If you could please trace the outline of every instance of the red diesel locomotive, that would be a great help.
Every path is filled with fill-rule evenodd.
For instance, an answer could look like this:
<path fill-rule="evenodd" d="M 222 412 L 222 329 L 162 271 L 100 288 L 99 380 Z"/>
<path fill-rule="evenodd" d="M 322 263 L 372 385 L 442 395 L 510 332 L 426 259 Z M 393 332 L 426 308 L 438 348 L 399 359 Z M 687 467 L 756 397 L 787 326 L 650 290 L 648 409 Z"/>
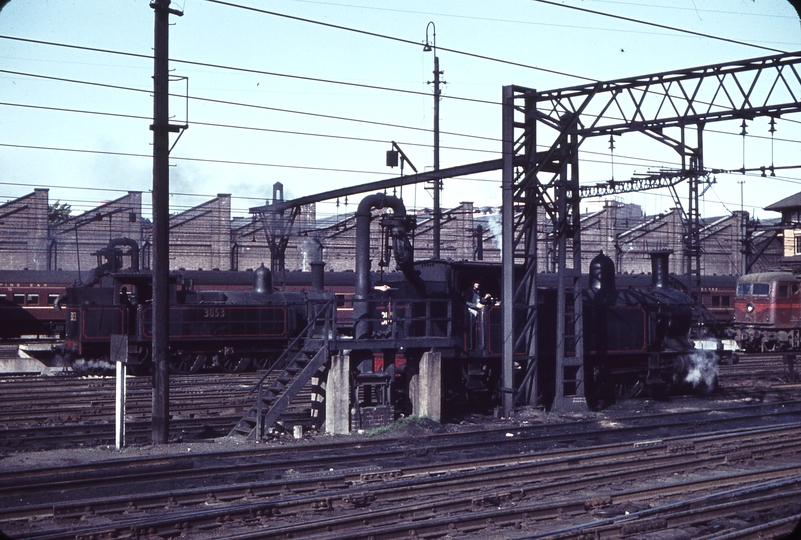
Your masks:
<path fill-rule="evenodd" d="M 801 351 L 801 295 L 799 295 L 799 282 L 793 273 L 785 272 L 767 272 L 744 275 L 738 279 L 734 306 L 733 336 L 740 348 L 749 352 L 786 351 Z"/>

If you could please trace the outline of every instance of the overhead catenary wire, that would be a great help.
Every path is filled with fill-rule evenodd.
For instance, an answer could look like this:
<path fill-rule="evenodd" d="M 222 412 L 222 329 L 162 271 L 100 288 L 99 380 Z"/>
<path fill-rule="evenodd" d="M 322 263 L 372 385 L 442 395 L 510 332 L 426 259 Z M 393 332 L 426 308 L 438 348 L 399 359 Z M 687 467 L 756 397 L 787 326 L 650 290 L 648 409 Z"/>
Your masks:
<path fill-rule="evenodd" d="M 205 62 L 172 58 L 168 60 L 174 63 L 246 73 L 284 78 L 352 87 L 430 97 L 429 93 L 421 91 L 410 90 L 327 79 L 259 70 L 254 68 L 249 68 L 230 66 Z M 51 46 L 111 54 L 152 60 L 152 56 L 144 54 L 59 43 L 4 35 L 0 35 L 0 39 L 13 40 Z M 501 102 L 449 95 L 441 97 L 448 99 L 488 105 L 499 106 Z"/>
<path fill-rule="evenodd" d="M 243 162 L 243 164 L 249 165 L 252 163 Z M 418 43 L 416 43 L 417 46 L 421 45 Z M 147 56 L 145 57 L 149 58 L 151 57 Z M 426 131 L 431 131 L 429 130 L 423 130 Z M 488 138 L 487 138 L 488 140 L 490 139 Z M 216 2 L 219 3 L 221 2 Z M 590 80 L 592 79 L 587 79 Z M 430 94 L 425 94 L 428 95 Z M 334 137 L 336 137 L 335 135 Z"/>
<path fill-rule="evenodd" d="M 170 94 L 171 97 L 186 98 L 191 100 L 224 105 L 229 105 L 292 114 L 342 121 L 354 122 L 377 126 L 426 132 L 430 133 L 431 129 L 412 126 L 360 119 L 280 108 L 195 96 L 186 96 L 178 94 Z M 0 73 L 4 73 L 42 79 L 113 89 L 150 94 L 152 90 L 73 79 L 23 72 L 0 69 Z M 497 138 L 443 131 L 441 133 L 454 136 L 486 140 L 496 142 Z"/>
<path fill-rule="evenodd" d="M 331 134 L 306 132 L 249 126 L 216 123 L 193 120 L 192 125 L 264 132 L 303 136 L 330 138 L 348 141 L 365 142 L 387 144 L 391 142 L 390 140 L 347 136 Z M 107 112 L 44 106 L 16 103 L 0 102 L 0 106 L 18 107 L 50 111 L 103 116 L 137 120 L 152 121 L 151 117 L 146 116 Z M 492 153 L 498 153 L 493 150 L 447 146 L 440 147 L 451 150 L 462 151 Z M 405 146 L 432 147 L 432 144 L 419 143 L 404 141 L 396 141 Z M 494 142 L 499 142 L 499 139 L 490 139 Z"/>
<path fill-rule="evenodd" d="M 582 7 L 575 6 L 551 0 L 528 0 L 530 1 L 592 14 L 654 27 L 706 38 L 764 50 L 779 53 L 785 53 L 789 51 L 764 46 L 732 39 L 662 24 L 604 12 Z M 208 1 L 216 1 L 214 0 L 205 0 Z"/>
<path fill-rule="evenodd" d="M 264 14 L 298 21 L 364 35 L 413 45 L 420 48 L 423 44 L 419 42 L 355 28 L 291 15 L 220 0 L 204 0 L 207 2 Z M 513 66 L 520 67 L 592 82 L 597 82 L 596 79 L 517 62 L 505 60 L 484 55 L 438 46 L 438 50 Z"/>

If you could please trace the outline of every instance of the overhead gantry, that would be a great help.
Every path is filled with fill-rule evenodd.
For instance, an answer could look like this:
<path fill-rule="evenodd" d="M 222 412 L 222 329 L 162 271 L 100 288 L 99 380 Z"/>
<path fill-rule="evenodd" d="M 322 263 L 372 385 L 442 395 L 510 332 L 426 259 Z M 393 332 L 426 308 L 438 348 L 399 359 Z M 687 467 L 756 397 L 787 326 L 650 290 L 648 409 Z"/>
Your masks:
<path fill-rule="evenodd" d="M 507 85 L 503 90 L 503 220 L 502 253 L 504 280 L 502 296 L 504 341 L 503 353 L 504 413 L 508 413 L 517 403 L 538 403 L 536 337 L 537 213 L 544 212 L 552 223 L 559 277 L 557 335 L 556 397 L 552 408 L 562 410 L 584 405 L 583 354 L 579 281 L 581 271 L 580 222 L 579 149 L 583 142 L 592 137 L 638 133 L 672 148 L 680 156 L 681 175 L 689 180 L 689 202 L 686 217 L 684 254 L 687 274 L 700 281 L 700 225 L 698 179 L 709 173 L 704 166 L 704 129 L 708 123 L 768 116 L 775 119 L 801 110 L 801 52 L 777 55 L 545 91 Z M 518 388 L 513 382 L 513 368 L 515 361 L 527 367 L 525 380 Z M 514 264 L 524 266 L 523 280 L 513 284 Z M 527 352 L 524 359 L 512 353 L 522 346 Z M 572 308 L 565 299 L 565 291 L 572 291 Z"/>
<path fill-rule="evenodd" d="M 508 414 L 517 404 L 537 404 L 536 293 L 538 214 L 543 211 L 551 222 L 559 278 L 557 344 L 556 396 L 553 407 L 559 410 L 585 406 L 579 277 L 581 270 L 580 222 L 579 201 L 584 197 L 666 187 L 688 180 L 689 190 L 685 217 L 684 254 L 686 274 L 700 282 L 700 235 L 699 184 L 711 171 L 704 166 L 704 130 L 708 123 L 769 117 L 776 118 L 801 111 L 801 53 L 782 54 L 545 91 L 516 86 L 503 87 L 502 114 L 503 151 L 501 159 L 453 167 L 343 188 L 249 209 L 263 220 L 268 236 L 280 242 L 285 225 L 274 217 L 302 205 L 372 191 L 502 169 L 503 359 L 503 413 Z M 626 133 L 639 134 L 672 148 L 680 158 L 680 168 L 644 178 L 579 186 L 579 151 L 583 142 L 592 137 L 619 135 Z M 516 384 L 513 377 L 515 361 L 524 366 L 526 375 L 521 385 Z M 515 283 L 513 277 L 515 264 L 524 266 L 523 279 Z M 567 290 L 572 301 L 565 300 Z M 515 349 L 526 353 L 514 355 Z"/>

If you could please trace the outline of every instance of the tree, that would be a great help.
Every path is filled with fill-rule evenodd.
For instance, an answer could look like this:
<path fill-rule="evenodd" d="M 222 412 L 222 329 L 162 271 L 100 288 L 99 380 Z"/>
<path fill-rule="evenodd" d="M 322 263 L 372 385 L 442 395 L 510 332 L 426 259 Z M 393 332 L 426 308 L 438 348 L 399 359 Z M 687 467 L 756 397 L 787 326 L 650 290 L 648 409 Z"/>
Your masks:
<path fill-rule="evenodd" d="M 59 199 L 56 203 L 49 205 L 48 218 L 48 223 L 51 225 L 56 225 L 70 219 L 71 207 L 68 203 L 60 203 Z"/>

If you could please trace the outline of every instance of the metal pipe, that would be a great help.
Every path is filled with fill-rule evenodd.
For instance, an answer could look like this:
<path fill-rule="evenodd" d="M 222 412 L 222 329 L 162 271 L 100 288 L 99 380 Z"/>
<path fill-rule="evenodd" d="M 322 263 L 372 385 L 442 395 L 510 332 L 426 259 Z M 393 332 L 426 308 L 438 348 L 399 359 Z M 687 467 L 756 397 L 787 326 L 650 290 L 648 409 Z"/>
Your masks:
<path fill-rule="evenodd" d="M 406 209 L 401 199 L 381 193 L 377 193 L 366 197 L 361 201 L 355 214 L 356 220 L 356 246 L 355 259 L 356 285 L 354 299 L 354 318 L 356 322 L 355 337 L 360 338 L 369 335 L 371 328 L 368 320 L 369 312 L 368 300 L 370 292 L 370 225 L 373 209 L 391 208 L 398 219 L 406 216 Z"/>
<path fill-rule="evenodd" d="M 131 238 L 123 237 L 115 238 L 110 240 L 107 246 L 110 256 L 113 252 L 113 248 L 120 245 L 126 245 L 130 248 L 131 264 L 131 271 L 138 273 L 140 270 L 140 250 L 137 242 Z"/>

